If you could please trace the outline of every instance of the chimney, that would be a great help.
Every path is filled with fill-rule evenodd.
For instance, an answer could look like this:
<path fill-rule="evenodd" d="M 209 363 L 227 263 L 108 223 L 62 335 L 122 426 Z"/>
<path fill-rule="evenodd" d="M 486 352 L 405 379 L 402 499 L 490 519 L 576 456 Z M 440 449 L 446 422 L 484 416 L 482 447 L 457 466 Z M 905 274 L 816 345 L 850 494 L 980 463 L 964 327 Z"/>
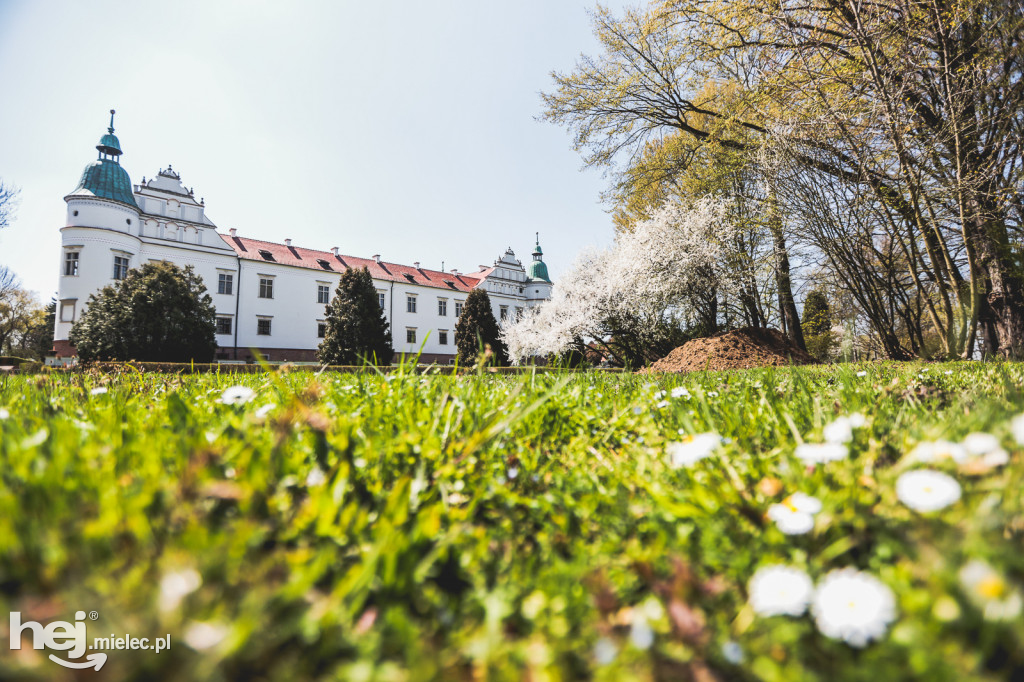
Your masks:
<path fill-rule="evenodd" d="M 236 232 L 237 232 L 236 228 L 230 228 L 229 230 L 229 234 L 232 238 L 236 237 Z"/>
<path fill-rule="evenodd" d="M 450 270 L 451 274 L 455 275 L 457 278 L 460 274 L 460 273 L 458 269 L 454 269 Z"/>
<path fill-rule="evenodd" d="M 292 242 L 292 240 L 290 239 L 285 239 L 284 242 L 286 246 L 290 247 Z"/>
<path fill-rule="evenodd" d="M 420 262 L 414 262 L 413 264 L 415 269 L 419 270 L 420 268 Z"/>
<path fill-rule="evenodd" d="M 331 250 L 334 256 L 337 257 L 338 255 L 339 247 L 335 247 L 337 246 L 333 247 L 332 246 Z"/>
<path fill-rule="evenodd" d="M 376 254 L 372 256 L 375 261 L 379 264 L 381 263 L 381 258 L 380 254 Z"/>

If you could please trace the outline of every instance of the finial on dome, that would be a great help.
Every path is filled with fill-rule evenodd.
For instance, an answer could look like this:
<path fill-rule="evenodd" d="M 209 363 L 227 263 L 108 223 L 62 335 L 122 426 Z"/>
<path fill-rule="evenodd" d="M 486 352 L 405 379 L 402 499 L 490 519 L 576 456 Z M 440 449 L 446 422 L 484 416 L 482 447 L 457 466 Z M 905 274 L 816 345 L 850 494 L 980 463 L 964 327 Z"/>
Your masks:
<path fill-rule="evenodd" d="M 115 133 L 114 132 L 114 114 L 116 113 L 114 109 L 111 109 L 110 112 L 111 115 L 110 124 L 108 128 L 108 132 L 111 134 Z"/>

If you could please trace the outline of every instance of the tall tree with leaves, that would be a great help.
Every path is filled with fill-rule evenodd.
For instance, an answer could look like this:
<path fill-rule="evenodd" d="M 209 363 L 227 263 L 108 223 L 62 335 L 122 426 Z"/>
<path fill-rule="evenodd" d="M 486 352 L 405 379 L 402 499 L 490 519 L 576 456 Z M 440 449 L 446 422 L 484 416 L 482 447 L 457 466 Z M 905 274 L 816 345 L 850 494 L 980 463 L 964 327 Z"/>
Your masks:
<path fill-rule="evenodd" d="M 804 304 L 803 317 L 803 330 L 805 334 L 808 352 L 816 359 L 822 361 L 828 360 L 834 341 L 830 308 L 828 300 L 824 292 L 818 288 L 808 294 Z"/>
<path fill-rule="evenodd" d="M 368 362 L 380 365 L 389 365 L 394 355 L 389 324 L 379 304 L 373 281 L 368 268 L 359 269 L 349 268 L 343 273 L 333 299 L 326 307 L 326 334 L 318 349 L 318 359 L 322 364 L 342 365 L 355 365 Z"/>
<path fill-rule="evenodd" d="M 455 330 L 455 341 L 458 352 L 458 359 L 461 364 L 471 365 L 475 363 L 482 348 L 491 348 L 491 362 L 502 367 L 508 364 L 508 355 L 506 345 L 501 339 L 499 327 L 494 317 L 489 296 L 483 289 L 477 288 L 472 291 L 467 298 Z"/>
<path fill-rule="evenodd" d="M 189 266 L 182 268 L 167 262 L 153 262 L 129 271 L 125 279 L 108 286 L 89 297 L 86 308 L 78 322 L 72 328 L 69 339 L 76 347 L 79 358 L 85 361 L 102 360 L 132 360 L 162 362 L 210 362 L 216 350 L 215 328 L 215 308 L 201 277 Z"/>

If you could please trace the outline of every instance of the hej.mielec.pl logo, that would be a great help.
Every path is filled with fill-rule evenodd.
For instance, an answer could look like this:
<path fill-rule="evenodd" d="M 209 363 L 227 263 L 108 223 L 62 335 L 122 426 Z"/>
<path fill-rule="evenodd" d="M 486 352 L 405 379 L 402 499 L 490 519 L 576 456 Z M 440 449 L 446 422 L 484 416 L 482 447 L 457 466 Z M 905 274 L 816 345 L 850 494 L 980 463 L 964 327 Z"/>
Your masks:
<path fill-rule="evenodd" d="M 33 621 L 22 622 L 21 612 L 10 612 L 10 647 L 11 651 L 22 649 L 22 636 L 30 633 L 32 649 L 66 652 L 67 660 L 50 653 L 49 660 L 68 668 L 101 670 L 107 659 L 106 650 L 149 650 L 159 653 L 171 647 L 171 634 L 154 638 L 140 638 L 127 635 L 119 636 L 115 634 L 93 638 L 90 644 L 87 633 L 86 611 L 76 611 L 74 622 L 54 621 L 46 625 Z M 99 617 L 95 611 L 87 615 L 90 620 L 95 620 Z M 87 651 L 93 651 L 78 661 Z"/>

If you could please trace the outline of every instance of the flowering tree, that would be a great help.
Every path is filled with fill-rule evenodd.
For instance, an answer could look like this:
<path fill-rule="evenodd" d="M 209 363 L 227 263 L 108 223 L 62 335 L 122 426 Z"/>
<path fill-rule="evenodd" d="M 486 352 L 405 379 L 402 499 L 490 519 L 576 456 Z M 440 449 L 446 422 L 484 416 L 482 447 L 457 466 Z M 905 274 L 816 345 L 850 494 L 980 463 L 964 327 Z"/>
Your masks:
<path fill-rule="evenodd" d="M 730 277 L 736 228 L 727 218 L 720 200 L 708 197 L 691 205 L 677 203 L 667 204 L 655 211 L 650 219 L 636 223 L 632 231 L 620 233 L 612 247 L 605 250 L 584 252 L 554 289 L 550 301 L 530 311 L 517 323 L 505 329 L 503 337 L 514 360 L 520 362 L 527 358 L 560 353 L 582 338 L 594 339 L 602 345 L 610 336 L 628 334 L 640 340 L 651 340 L 669 323 L 703 324 L 713 329 L 716 323 L 718 296 L 735 288 L 735 278 Z"/>

